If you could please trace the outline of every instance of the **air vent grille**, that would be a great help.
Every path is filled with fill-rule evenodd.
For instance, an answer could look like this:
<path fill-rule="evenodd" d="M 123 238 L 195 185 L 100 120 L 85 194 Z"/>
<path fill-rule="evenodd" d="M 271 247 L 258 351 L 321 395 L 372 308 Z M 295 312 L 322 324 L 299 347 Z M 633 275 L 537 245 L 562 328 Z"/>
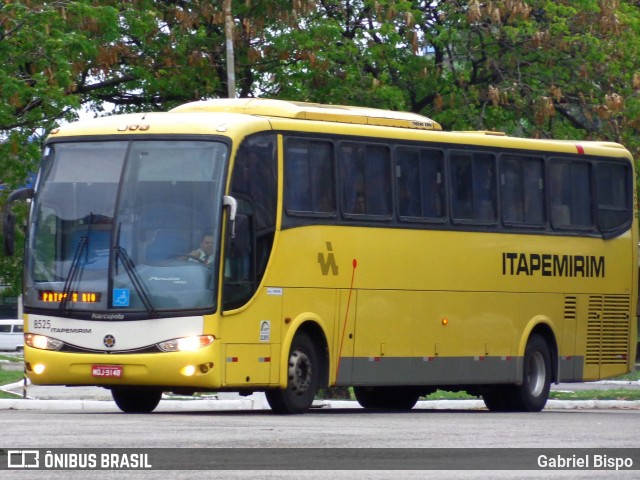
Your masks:
<path fill-rule="evenodd" d="M 589 305 L 587 333 L 586 365 L 592 365 L 607 364 L 612 365 L 627 364 L 630 336 L 630 296 L 589 296 Z"/>

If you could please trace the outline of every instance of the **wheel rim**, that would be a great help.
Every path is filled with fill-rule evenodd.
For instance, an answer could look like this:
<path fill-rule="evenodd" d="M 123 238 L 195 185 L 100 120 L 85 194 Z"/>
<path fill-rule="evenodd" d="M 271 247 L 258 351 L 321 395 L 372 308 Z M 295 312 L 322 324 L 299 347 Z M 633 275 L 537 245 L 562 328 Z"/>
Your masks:
<path fill-rule="evenodd" d="M 304 352 L 297 350 L 291 354 L 289 365 L 288 375 L 289 379 L 289 385 L 293 393 L 299 396 L 304 394 L 309 388 L 312 382 L 312 378 L 313 372 L 311 360 L 309 358 Z"/>
<path fill-rule="evenodd" d="M 530 392 L 532 396 L 537 397 L 541 395 L 545 387 L 546 381 L 546 371 L 544 357 L 540 352 L 535 352 L 531 357 L 528 367 L 527 383 L 528 383 Z"/>

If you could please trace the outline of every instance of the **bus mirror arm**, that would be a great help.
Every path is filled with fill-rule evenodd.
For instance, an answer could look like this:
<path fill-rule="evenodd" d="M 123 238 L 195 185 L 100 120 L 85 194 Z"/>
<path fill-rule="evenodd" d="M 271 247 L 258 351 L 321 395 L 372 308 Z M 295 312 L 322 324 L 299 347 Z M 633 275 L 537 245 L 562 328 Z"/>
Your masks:
<path fill-rule="evenodd" d="M 12 210 L 13 202 L 31 199 L 34 197 L 34 188 L 23 188 L 14 191 L 8 196 L 4 207 L 3 216 L 4 256 L 13 256 L 15 252 L 15 215 Z"/>
<path fill-rule="evenodd" d="M 229 218 L 231 229 L 231 239 L 235 238 L 235 224 L 237 209 L 237 200 L 233 197 L 226 194 L 223 198 L 223 204 L 225 207 L 229 207 Z"/>

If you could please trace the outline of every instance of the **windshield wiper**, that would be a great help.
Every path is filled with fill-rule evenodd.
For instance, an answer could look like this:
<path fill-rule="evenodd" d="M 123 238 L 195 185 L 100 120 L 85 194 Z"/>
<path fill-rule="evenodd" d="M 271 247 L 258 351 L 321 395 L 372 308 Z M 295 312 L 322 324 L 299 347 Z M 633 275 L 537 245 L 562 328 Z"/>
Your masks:
<path fill-rule="evenodd" d="M 89 238 L 91 234 L 94 216 L 93 212 L 90 212 L 88 220 L 88 226 L 86 235 L 81 236 L 75 249 L 74 254 L 63 288 L 61 301 L 59 307 L 59 311 L 63 312 L 67 311 L 66 307 L 70 299 L 71 288 L 78 275 L 82 272 L 89 259 Z M 86 250 L 86 256 L 85 261 L 82 265 L 82 268 L 79 268 L 81 256 Z"/>
<path fill-rule="evenodd" d="M 140 298 L 147 312 L 151 315 L 158 315 L 151 301 L 147 290 L 145 286 L 142 282 L 137 272 L 133 262 L 124 248 L 116 244 L 115 248 L 116 260 L 116 265 L 119 258 L 136 292 Z"/>
<path fill-rule="evenodd" d="M 59 309 L 62 312 L 66 311 L 66 307 L 70 296 L 72 286 L 75 280 L 84 267 L 83 263 L 83 268 L 79 268 L 81 256 L 85 249 L 87 249 L 88 241 L 88 235 L 82 235 L 80 238 L 76 247 L 72 261 L 63 287 Z"/>

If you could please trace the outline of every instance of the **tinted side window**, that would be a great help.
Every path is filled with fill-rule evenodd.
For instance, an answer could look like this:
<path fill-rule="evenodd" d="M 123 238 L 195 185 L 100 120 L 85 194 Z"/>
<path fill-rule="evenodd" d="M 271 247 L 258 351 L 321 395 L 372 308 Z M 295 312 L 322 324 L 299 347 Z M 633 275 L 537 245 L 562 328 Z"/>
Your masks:
<path fill-rule="evenodd" d="M 232 195 L 247 199 L 249 203 L 250 212 L 255 218 L 258 235 L 272 233 L 275 229 L 277 197 L 277 164 L 276 141 L 275 136 L 271 134 L 259 134 L 247 138 L 239 148 L 232 176 Z"/>
<path fill-rule="evenodd" d="M 614 232 L 616 229 L 625 228 L 629 225 L 632 219 L 632 211 L 630 187 L 631 181 L 631 174 L 628 165 L 620 163 L 599 163 L 596 168 L 597 208 L 597 220 L 599 229 L 603 232 Z"/>
<path fill-rule="evenodd" d="M 543 226 L 545 222 L 544 181 L 543 159 L 505 155 L 500 158 L 500 191 L 503 222 L 507 225 L 518 226 Z"/>
<path fill-rule="evenodd" d="M 496 218 L 495 181 L 495 161 L 493 155 L 477 153 L 471 154 L 454 152 L 451 157 L 451 192 L 452 212 L 454 221 L 473 221 L 485 223 L 494 223 Z"/>
<path fill-rule="evenodd" d="M 591 207 L 592 199 L 590 173 L 591 167 L 590 163 L 555 160 L 550 163 L 549 170 L 549 181 L 551 216 L 552 226 L 556 228 L 573 228 L 584 229 L 592 227 L 593 223 Z"/>
<path fill-rule="evenodd" d="M 348 216 L 353 215 L 363 215 L 390 218 L 392 212 L 391 205 L 391 193 L 390 156 L 389 149 L 385 146 L 357 144 L 341 144 L 339 151 L 339 165 L 341 188 L 341 195 L 343 212 Z"/>
<path fill-rule="evenodd" d="M 443 155 L 441 151 L 402 147 L 397 149 L 395 153 L 395 167 L 398 215 L 404 219 L 439 221 L 444 220 L 444 187 L 443 183 L 444 175 Z"/>
<path fill-rule="evenodd" d="M 336 210 L 333 145 L 328 142 L 300 139 L 291 139 L 286 141 L 284 156 L 285 206 L 287 213 L 307 215 L 309 214 L 330 215 L 334 214 Z"/>

